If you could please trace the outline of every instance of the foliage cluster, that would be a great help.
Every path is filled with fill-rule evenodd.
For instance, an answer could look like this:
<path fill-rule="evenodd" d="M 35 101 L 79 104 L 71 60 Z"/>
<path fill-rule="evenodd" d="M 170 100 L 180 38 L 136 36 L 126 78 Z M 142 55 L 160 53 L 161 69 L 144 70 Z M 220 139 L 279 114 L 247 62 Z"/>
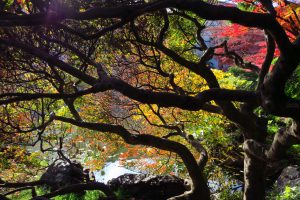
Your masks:
<path fill-rule="evenodd" d="M 0 137 L 0 168 L 4 173 L 0 174 L 1 186 L 5 187 L 10 182 L 36 180 L 44 169 L 56 159 L 77 160 L 93 171 L 101 169 L 108 162 L 118 161 L 123 165 L 151 174 L 170 174 L 192 179 L 192 190 L 183 195 L 186 199 L 209 198 L 212 183 L 216 184 L 221 199 L 240 198 L 241 193 L 231 191 L 233 185 L 244 183 L 244 198 L 249 199 L 263 199 L 265 195 L 266 180 L 274 181 L 276 175 L 269 174 L 268 167 L 284 160 L 288 163 L 299 162 L 292 155 L 299 155 L 299 131 L 300 92 L 299 45 L 299 5 L 281 0 L 236 1 L 237 5 L 224 3 L 221 7 L 212 1 L 176 0 L 148 1 L 140 0 L 88 1 L 24 0 L 10 1 L 0 3 Z M 293 188 L 277 198 L 291 198 L 295 196 Z M 91 198 L 99 194 L 87 193 L 85 198 Z M 76 195 L 68 195 L 60 198 L 74 199 Z M 232 22 L 221 22 L 215 20 L 229 20 Z"/>

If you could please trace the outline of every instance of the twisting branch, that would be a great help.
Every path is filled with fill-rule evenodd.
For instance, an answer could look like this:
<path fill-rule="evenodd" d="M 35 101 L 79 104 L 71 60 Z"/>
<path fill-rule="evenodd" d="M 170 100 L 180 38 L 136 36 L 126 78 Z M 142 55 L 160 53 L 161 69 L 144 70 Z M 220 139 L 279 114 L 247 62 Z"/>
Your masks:
<path fill-rule="evenodd" d="M 48 198 L 52 198 L 57 196 L 71 193 L 75 193 L 79 191 L 90 190 L 99 190 L 103 192 L 104 192 L 108 199 L 114 199 L 116 198 L 114 193 L 110 190 L 108 186 L 103 183 L 97 182 L 90 182 L 92 183 L 75 184 L 67 186 L 50 193 L 40 196 L 33 198 L 33 200 L 36 199 L 43 197 Z"/>
<path fill-rule="evenodd" d="M 24 15 L 16 15 L 4 16 L 0 21 L 0 26 L 30 26 L 48 24 L 56 24 L 65 19 L 86 20 L 102 18 L 104 19 L 109 18 L 120 18 L 120 19 L 128 17 L 128 13 L 134 13 L 133 16 L 138 16 L 148 12 L 160 10 L 166 8 L 175 8 L 185 10 L 189 10 L 197 14 L 202 18 L 209 20 L 228 20 L 245 26 L 262 28 L 270 30 L 274 38 L 275 37 L 280 49 L 284 50 L 289 44 L 288 39 L 281 26 L 277 23 L 273 16 L 268 14 L 254 13 L 242 11 L 234 7 L 229 7 L 218 5 L 213 5 L 202 1 L 190 0 L 164 0 L 162 1 L 138 5 L 131 5 L 116 7 L 95 7 L 83 12 L 80 12 L 69 9 L 64 6 L 56 6 L 56 10 L 54 10 L 50 13 L 43 13 Z"/>
<path fill-rule="evenodd" d="M 224 53 L 220 54 L 215 53 L 214 55 L 221 56 L 225 56 L 229 58 L 233 59 L 236 65 L 245 69 L 249 69 L 254 72 L 257 73 L 259 73 L 260 70 L 258 66 L 255 65 L 250 62 L 245 62 L 242 57 L 235 52 L 233 51 L 229 51 L 229 50 L 226 39 L 223 43 L 213 48 L 219 48 L 223 47 L 224 49 Z"/>
<path fill-rule="evenodd" d="M 30 182 L 26 182 L 12 183 L 1 181 L 0 183 L 0 187 L 5 188 L 18 188 L 27 187 L 31 186 L 30 187 L 42 185 L 47 184 L 45 185 L 50 185 L 54 184 L 48 181 L 40 180 L 37 181 Z"/>
<path fill-rule="evenodd" d="M 0 38 L 0 44 L 1 44 L 18 48 L 39 58 L 45 61 L 50 65 L 56 66 L 56 67 L 77 78 L 87 83 L 88 84 L 93 84 L 97 81 L 96 80 L 95 78 L 85 73 L 74 67 L 73 67 L 66 63 L 60 60 L 56 57 L 49 54 L 47 52 L 40 48 L 30 46 L 26 44 L 20 43 L 22 42 L 17 42 L 13 40 L 9 40 L 8 38 L 4 39 L 5 38 Z"/>
<path fill-rule="evenodd" d="M 208 154 L 206 150 L 200 142 L 201 142 L 200 140 L 196 139 L 195 139 L 193 135 L 188 135 L 185 131 L 181 131 L 181 136 L 185 138 L 200 154 L 198 161 L 197 161 L 200 171 L 203 171 L 206 164 L 208 160 Z"/>
<path fill-rule="evenodd" d="M 163 138 L 168 139 L 169 137 L 176 136 L 180 136 L 182 137 L 196 149 L 200 154 L 200 156 L 198 162 L 197 160 L 200 171 L 203 172 L 205 166 L 208 160 L 208 156 L 207 152 L 200 142 L 202 141 L 195 139 L 192 135 L 188 135 L 184 130 L 184 124 L 174 125 L 172 126 L 167 124 L 167 123 L 163 117 L 159 112 L 159 108 L 158 111 L 156 111 L 154 109 L 150 104 L 149 106 L 151 110 L 160 120 L 163 124 L 164 125 L 153 124 L 145 115 L 141 109 L 139 109 L 142 113 L 142 114 L 149 124 L 154 126 L 161 127 L 172 130 L 174 130 L 177 132 L 173 132 L 166 134 L 168 135 L 163 136 Z"/>
<path fill-rule="evenodd" d="M 271 72 L 265 79 L 261 87 L 261 95 L 262 107 L 268 112 L 272 114 L 280 116 L 291 117 L 299 121 L 300 111 L 300 104 L 299 100 L 292 99 L 287 97 L 284 92 L 285 86 L 287 81 L 290 77 L 299 64 L 300 60 L 299 53 L 300 55 L 300 37 L 298 37 L 291 46 L 292 50 L 291 51 L 287 50 L 288 55 L 281 54 Z"/>
<path fill-rule="evenodd" d="M 253 156 L 265 162 L 272 162 L 280 160 L 284 158 L 287 149 L 289 149 L 292 145 L 300 143 L 300 123 L 296 121 L 293 121 L 291 125 L 289 127 L 279 130 L 279 131 L 275 136 L 271 145 L 269 149 L 268 149 L 261 144 L 253 140 L 246 140 L 244 143 L 243 147 L 244 151 Z"/>
<path fill-rule="evenodd" d="M 29 101 L 37 99 L 45 98 L 56 99 L 73 98 L 77 98 L 94 92 L 94 88 L 91 88 L 77 92 L 68 94 L 64 93 L 6 93 L 0 94 L 0 105 L 3 105 L 18 102 L 25 101 Z M 6 98 L 2 100 L 1 99 L 1 98 Z"/>
<path fill-rule="evenodd" d="M 162 15 L 163 15 L 164 23 L 163 27 L 160 32 L 158 38 L 158 43 L 163 43 L 164 37 L 166 34 L 169 28 L 169 23 L 168 14 L 166 9 L 165 9 L 161 11 Z"/>
<path fill-rule="evenodd" d="M 31 190 L 32 192 L 32 197 L 35 197 L 36 195 L 35 187 L 31 186 L 26 186 L 28 187 L 24 187 L 13 190 L 4 194 L 4 196 L 7 196 L 14 193 L 25 190 Z"/>
<path fill-rule="evenodd" d="M 209 199 L 209 191 L 204 178 L 193 156 L 189 150 L 183 145 L 179 143 L 151 135 L 145 134 L 137 135 L 139 134 L 132 134 L 127 130 L 123 127 L 119 125 L 114 125 L 101 123 L 97 123 L 79 122 L 75 120 L 68 118 L 57 116 L 55 116 L 54 119 L 75 125 L 81 127 L 102 132 L 108 132 L 116 134 L 120 136 L 126 143 L 134 145 L 144 145 L 153 147 L 173 152 L 178 154 L 182 159 L 185 164 L 193 182 L 193 187 L 194 187 L 189 195 L 201 195 L 205 199 Z"/>
<path fill-rule="evenodd" d="M 275 49 L 275 44 L 274 40 L 268 32 L 265 32 L 266 37 L 267 49 L 267 53 L 263 63 L 261 67 L 261 70 L 259 74 L 259 80 L 258 84 L 257 89 L 260 90 L 260 88 L 263 83 L 265 77 L 269 71 L 273 57 L 274 57 Z"/>

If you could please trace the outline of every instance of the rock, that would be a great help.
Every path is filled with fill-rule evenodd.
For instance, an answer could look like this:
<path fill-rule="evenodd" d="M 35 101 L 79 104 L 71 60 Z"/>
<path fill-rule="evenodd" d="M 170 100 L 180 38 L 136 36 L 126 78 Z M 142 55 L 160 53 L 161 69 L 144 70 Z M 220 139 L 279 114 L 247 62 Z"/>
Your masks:
<path fill-rule="evenodd" d="M 213 193 L 215 194 L 211 194 L 210 198 L 211 196 L 211 200 L 219 200 L 221 195 L 221 193 Z"/>
<path fill-rule="evenodd" d="M 50 187 L 52 191 L 56 190 L 60 188 L 68 185 L 80 183 L 84 182 L 86 176 L 83 170 L 83 168 L 81 164 L 77 162 L 73 161 L 70 163 L 66 161 L 62 160 L 57 160 L 49 166 L 45 173 L 41 176 L 41 180 L 52 183 Z"/>
<path fill-rule="evenodd" d="M 276 182 L 277 187 L 280 192 L 282 192 L 284 191 L 286 186 L 294 187 L 296 186 L 300 187 L 300 167 L 295 165 L 293 166 L 289 166 L 283 169 L 281 173 Z"/>
<path fill-rule="evenodd" d="M 155 199 L 160 200 L 164 200 L 174 196 L 180 195 L 189 189 L 189 185 L 182 179 L 175 176 L 163 176 L 161 175 L 153 176 L 142 174 L 125 174 L 108 182 L 109 189 L 115 192 L 119 192 L 124 199 L 145 200 L 151 200 Z M 41 176 L 41 180 L 52 183 L 50 186 L 51 191 L 73 184 L 87 182 L 87 177 L 86 173 L 80 163 L 74 162 L 70 163 L 65 161 L 59 160 L 50 165 L 45 173 Z M 79 194 L 84 194 L 84 191 L 78 191 Z"/>
<path fill-rule="evenodd" d="M 143 174 L 125 174 L 108 182 L 110 189 L 114 191 L 121 191 L 124 195 L 128 195 L 136 200 L 150 200 L 157 199 L 162 200 L 167 199 L 170 197 L 176 196 L 181 194 L 188 190 L 188 187 L 185 185 L 184 180 L 179 178 L 175 176 L 168 176 L 170 175 L 164 176 L 160 175 L 154 176 L 150 176 Z"/>

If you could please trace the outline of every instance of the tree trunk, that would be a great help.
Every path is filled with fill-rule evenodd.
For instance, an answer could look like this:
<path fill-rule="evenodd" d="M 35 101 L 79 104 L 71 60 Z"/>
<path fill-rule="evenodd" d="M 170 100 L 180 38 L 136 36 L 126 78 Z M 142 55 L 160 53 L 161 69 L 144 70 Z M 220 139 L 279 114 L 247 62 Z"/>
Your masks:
<path fill-rule="evenodd" d="M 245 153 L 244 164 L 244 179 L 245 183 L 244 188 L 244 200 L 264 200 L 265 198 L 265 173 L 266 163 L 260 160 L 249 154 Z"/>

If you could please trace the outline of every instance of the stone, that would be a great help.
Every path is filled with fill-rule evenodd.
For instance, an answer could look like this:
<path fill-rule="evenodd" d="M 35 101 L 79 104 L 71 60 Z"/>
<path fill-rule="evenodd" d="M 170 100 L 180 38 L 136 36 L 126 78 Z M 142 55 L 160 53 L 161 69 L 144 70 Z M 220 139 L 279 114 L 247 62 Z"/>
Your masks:
<path fill-rule="evenodd" d="M 183 193 L 189 189 L 185 184 L 184 180 L 177 177 L 168 175 L 164 176 L 160 175 L 152 176 L 154 175 L 136 174 L 125 174 L 108 182 L 108 185 L 112 191 L 121 191 L 125 195 L 127 195 L 132 198 L 136 200 L 149 200 L 158 199 L 162 200 L 167 199 L 171 197 L 179 195 Z"/>
<path fill-rule="evenodd" d="M 44 181 L 49 182 L 51 183 L 50 187 L 51 191 L 53 191 L 66 186 L 73 184 L 83 183 L 85 179 L 86 176 L 83 170 L 83 168 L 81 164 L 75 161 L 73 161 L 70 163 L 66 161 L 62 160 L 57 160 L 49 166 L 45 173 L 41 176 L 40 180 Z"/>
<path fill-rule="evenodd" d="M 276 182 L 276 185 L 280 193 L 284 191 L 286 186 L 295 187 L 300 187 L 300 167 L 295 165 L 291 166 L 289 166 L 283 169 L 281 173 Z"/>

